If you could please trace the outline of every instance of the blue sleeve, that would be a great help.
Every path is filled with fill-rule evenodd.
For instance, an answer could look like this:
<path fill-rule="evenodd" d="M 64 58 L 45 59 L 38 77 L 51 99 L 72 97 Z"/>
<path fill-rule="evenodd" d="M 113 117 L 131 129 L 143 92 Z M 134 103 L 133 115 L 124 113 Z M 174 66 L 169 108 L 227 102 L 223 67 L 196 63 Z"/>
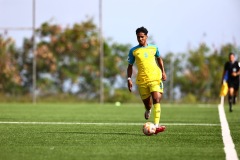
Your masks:
<path fill-rule="evenodd" d="M 228 71 L 226 71 L 224 75 L 223 80 L 228 81 Z"/>
<path fill-rule="evenodd" d="M 160 53 L 159 52 L 158 47 L 156 47 L 156 52 L 155 57 L 160 57 Z"/>
<path fill-rule="evenodd" d="M 129 52 L 128 57 L 128 63 L 132 65 L 132 63 L 133 65 L 135 61 L 135 57 L 133 55 L 133 51 L 132 48 Z"/>

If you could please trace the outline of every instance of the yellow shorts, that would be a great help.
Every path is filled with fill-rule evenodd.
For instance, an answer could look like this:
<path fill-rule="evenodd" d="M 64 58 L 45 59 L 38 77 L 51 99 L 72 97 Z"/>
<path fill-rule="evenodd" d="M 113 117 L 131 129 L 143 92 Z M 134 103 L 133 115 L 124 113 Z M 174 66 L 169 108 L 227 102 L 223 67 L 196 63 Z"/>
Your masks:
<path fill-rule="evenodd" d="M 164 87 L 162 81 L 154 81 L 144 84 L 142 84 L 138 85 L 138 88 L 141 99 L 145 99 L 149 97 L 152 94 L 150 93 L 155 91 L 158 92 L 163 93 L 164 89 Z"/>

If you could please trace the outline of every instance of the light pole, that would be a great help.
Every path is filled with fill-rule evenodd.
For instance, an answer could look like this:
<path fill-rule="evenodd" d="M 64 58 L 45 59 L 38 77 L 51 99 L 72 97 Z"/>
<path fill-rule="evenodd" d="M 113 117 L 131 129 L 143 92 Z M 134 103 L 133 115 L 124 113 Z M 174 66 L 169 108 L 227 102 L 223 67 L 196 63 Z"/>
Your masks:
<path fill-rule="evenodd" d="M 35 2 L 35 0 L 32 0 L 32 27 L 0 27 L 0 30 L 6 30 L 4 31 L 11 30 L 20 30 L 18 31 L 27 30 L 32 30 L 33 37 L 32 38 L 32 44 L 33 46 L 32 51 L 33 57 L 32 64 L 33 62 L 32 70 L 33 74 L 32 75 L 33 82 L 32 83 L 32 90 L 33 94 L 32 97 L 32 101 L 35 105 L 36 101 L 36 92 L 35 94 L 36 86 L 36 59 L 35 52 L 36 48 L 35 41 L 35 5 L 36 7 Z"/>
<path fill-rule="evenodd" d="M 100 93 L 99 97 L 100 95 L 100 103 L 104 103 L 104 87 L 103 83 L 104 73 L 104 60 L 103 45 L 102 27 L 102 0 L 99 0 L 99 46 L 100 62 L 100 90 L 99 95 Z"/>
<path fill-rule="evenodd" d="M 32 38 L 32 46 L 33 44 L 32 48 L 33 60 L 32 59 L 33 63 L 32 72 L 33 72 L 32 76 L 33 82 L 32 90 L 33 94 L 32 96 L 33 96 L 32 100 L 35 105 L 36 103 L 36 53 L 35 38 L 35 5 L 36 7 L 35 2 L 35 0 L 33 0 L 32 3 L 32 35 L 33 33 Z"/>
<path fill-rule="evenodd" d="M 174 57 L 170 57 L 170 86 L 169 97 L 171 104 L 173 101 L 173 92 L 174 78 Z"/>

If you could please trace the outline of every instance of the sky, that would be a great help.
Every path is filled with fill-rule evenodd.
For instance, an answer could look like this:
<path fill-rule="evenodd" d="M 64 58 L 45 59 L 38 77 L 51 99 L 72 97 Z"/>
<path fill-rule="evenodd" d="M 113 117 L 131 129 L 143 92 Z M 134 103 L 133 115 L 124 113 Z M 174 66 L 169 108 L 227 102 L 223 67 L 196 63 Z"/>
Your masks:
<path fill-rule="evenodd" d="M 122 44 L 130 44 L 133 46 L 137 45 L 137 41 L 135 31 L 138 27 L 144 26 L 148 29 L 149 35 L 154 43 L 158 46 L 161 54 L 165 54 L 169 52 L 178 53 L 187 51 L 189 49 L 193 49 L 198 47 L 200 43 L 204 42 L 211 48 L 219 49 L 223 44 L 232 43 L 240 48 L 240 0 L 146 0 L 102 0 L 102 30 L 104 38 L 110 42 L 116 42 Z M 53 24 L 58 24 L 64 27 L 76 23 L 80 23 L 90 17 L 94 18 L 94 23 L 99 26 L 99 0 L 36 0 L 36 27 L 38 27 L 44 22 L 50 22 Z M 14 38 L 18 46 L 21 46 L 23 37 L 30 37 L 33 32 L 30 30 L 19 31 L 13 30 L 4 31 L 2 28 L 9 27 L 32 27 L 32 0 L 0 0 L 0 34 L 4 36 L 10 36 Z"/>

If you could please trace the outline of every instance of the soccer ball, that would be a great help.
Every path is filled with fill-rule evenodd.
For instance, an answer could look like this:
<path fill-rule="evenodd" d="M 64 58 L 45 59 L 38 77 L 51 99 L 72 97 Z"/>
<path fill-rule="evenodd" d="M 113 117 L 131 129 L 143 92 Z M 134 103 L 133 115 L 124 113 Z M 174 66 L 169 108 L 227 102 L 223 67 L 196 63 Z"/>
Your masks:
<path fill-rule="evenodd" d="M 152 123 L 150 122 L 146 122 L 143 126 L 143 133 L 148 136 L 150 136 L 154 134 L 156 130 L 156 126 Z"/>

